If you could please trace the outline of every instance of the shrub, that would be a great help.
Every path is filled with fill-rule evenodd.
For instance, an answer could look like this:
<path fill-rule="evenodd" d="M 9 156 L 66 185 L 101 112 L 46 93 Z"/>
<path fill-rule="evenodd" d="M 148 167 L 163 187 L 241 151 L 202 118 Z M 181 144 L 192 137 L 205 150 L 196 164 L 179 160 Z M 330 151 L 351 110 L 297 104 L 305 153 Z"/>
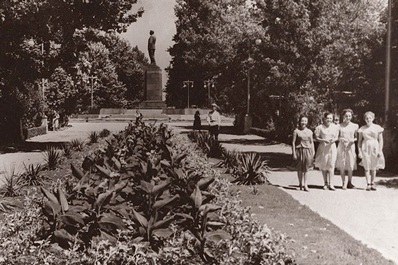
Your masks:
<path fill-rule="evenodd" d="M 71 146 L 73 150 L 78 151 L 82 151 L 82 150 L 84 146 L 84 140 L 78 138 L 71 140 Z"/>
<path fill-rule="evenodd" d="M 195 143 L 198 145 L 198 146 L 208 157 L 219 158 L 221 157 L 223 152 L 224 152 L 224 148 L 222 146 L 218 141 L 211 137 L 210 138 L 210 134 L 206 131 L 195 131 L 197 130 L 189 132 L 188 137 L 190 139 Z"/>
<path fill-rule="evenodd" d="M 43 184 L 44 178 L 42 172 L 44 169 L 44 167 L 40 164 L 36 164 L 38 165 L 31 164 L 28 166 L 27 167 L 24 163 L 25 171 L 21 176 L 26 185 L 31 186 L 38 186 Z"/>
<path fill-rule="evenodd" d="M 4 176 L 3 183 L 0 188 L 0 194 L 5 197 L 13 197 L 18 196 L 20 195 L 22 190 L 25 185 L 25 183 L 23 179 L 20 174 L 15 167 L 15 165 L 12 165 L 9 169 L 5 169 L 4 172 Z"/>
<path fill-rule="evenodd" d="M 73 151 L 71 145 L 69 144 L 66 144 L 62 145 L 62 148 L 64 156 L 68 158 L 71 158 L 72 156 Z"/>
<path fill-rule="evenodd" d="M 228 170 L 225 172 L 229 173 L 232 173 L 238 166 L 238 157 L 239 153 L 235 151 L 229 151 L 225 149 L 223 149 L 222 156 L 222 160 L 216 165 L 219 167 L 224 167 Z"/>
<path fill-rule="evenodd" d="M 253 152 L 247 153 L 242 153 L 238 155 L 238 160 L 237 166 L 232 175 L 236 178 L 232 182 L 237 184 L 250 185 L 259 184 L 263 183 L 267 181 L 266 177 L 269 172 L 269 168 L 266 161 L 262 158 L 260 154 Z"/>
<path fill-rule="evenodd" d="M 96 131 L 92 131 L 91 133 L 90 131 L 89 138 L 91 144 L 99 142 L 98 141 L 99 137 L 99 133 Z"/>
<path fill-rule="evenodd" d="M 51 146 L 52 147 L 48 147 L 46 151 L 44 153 L 44 158 L 47 164 L 47 166 L 49 170 L 53 170 L 57 167 L 61 160 L 61 156 L 60 151 L 58 148 Z"/>
<path fill-rule="evenodd" d="M 107 129 L 103 129 L 99 134 L 100 137 L 103 138 L 108 137 L 109 136 L 111 132 Z"/>

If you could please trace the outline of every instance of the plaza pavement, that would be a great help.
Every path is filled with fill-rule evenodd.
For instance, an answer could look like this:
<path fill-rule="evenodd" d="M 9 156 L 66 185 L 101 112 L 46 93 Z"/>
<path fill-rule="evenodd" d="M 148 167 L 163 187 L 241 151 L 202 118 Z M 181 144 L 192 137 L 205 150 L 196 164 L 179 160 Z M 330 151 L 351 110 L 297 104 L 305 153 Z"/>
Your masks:
<path fill-rule="evenodd" d="M 296 173 L 285 168 L 290 162 L 291 147 L 287 145 L 281 144 L 271 144 L 261 137 L 253 135 L 220 134 L 219 139 L 222 144 L 227 150 L 250 151 L 262 153 L 267 157 L 278 157 L 279 162 L 273 166 L 273 170 L 269 177 L 270 182 L 274 185 L 278 186 L 298 201 L 332 222 L 356 239 L 377 250 L 385 257 L 398 263 L 398 202 L 398 190 L 384 187 L 379 185 L 376 192 L 369 192 L 364 190 L 366 183 L 364 178 L 359 176 L 354 177 L 353 182 L 357 189 L 353 190 L 340 190 L 341 182 L 339 175 L 334 177 L 335 185 L 338 189 L 334 192 L 322 190 L 323 182 L 321 173 L 316 170 L 309 172 L 308 181 L 310 192 L 296 191 L 297 179 Z M 89 123 L 71 123 L 71 127 L 58 132 L 50 132 L 46 135 L 34 137 L 29 141 L 36 142 L 49 142 L 69 141 L 76 138 L 87 139 L 90 131 L 98 131 L 106 128 L 114 132 L 118 132 L 127 126 L 127 122 Z M 0 154 L 0 174 L 13 164 L 17 167 L 23 163 L 29 164 L 34 163 L 43 163 L 44 159 L 41 151 L 33 151 L 28 153 L 21 152 L 5 154 Z M 192 122 L 185 122 L 171 123 L 176 132 L 184 133 Z"/>

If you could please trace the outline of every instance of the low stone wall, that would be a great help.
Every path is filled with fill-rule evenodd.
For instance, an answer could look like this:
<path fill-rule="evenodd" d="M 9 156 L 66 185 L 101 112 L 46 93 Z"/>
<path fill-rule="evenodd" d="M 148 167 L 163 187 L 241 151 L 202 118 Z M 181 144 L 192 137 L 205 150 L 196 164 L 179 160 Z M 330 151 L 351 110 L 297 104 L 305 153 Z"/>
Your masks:
<path fill-rule="evenodd" d="M 26 128 L 23 129 L 23 133 L 24 137 L 25 140 L 39 135 L 43 135 L 46 134 L 47 130 L 46 126 L 39 126 L 41 127 Z"/>
<path fill-rule="evenodd" d="M 117 115 L 124 114 L 128 111 L 125 109 L 108 108 L 101 108 L 99 113 L 100 117 L 102 116 L 113 115 Z"/>
<path fill-rule="evenodd" d="M 204 114 L 206 114 L 211 110 L 207 109 L 191 108 L 179 109 L 175 109 L 167 108 L 164 110 L 164 114 L 169 115 L 193 115 L 197 112 L 195 111 L 199 111 L 201 115 Z"/>

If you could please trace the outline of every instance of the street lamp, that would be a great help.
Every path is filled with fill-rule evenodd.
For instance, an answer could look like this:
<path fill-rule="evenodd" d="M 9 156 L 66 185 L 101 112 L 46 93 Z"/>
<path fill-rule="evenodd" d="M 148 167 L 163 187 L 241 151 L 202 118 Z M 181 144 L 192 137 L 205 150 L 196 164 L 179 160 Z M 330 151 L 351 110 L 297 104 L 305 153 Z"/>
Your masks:
<path fill-rule="evenodd" d="M 187 98 L 187 108 L 189 109 L 190 105 L 190 101 L 189 99 L 190 95 L 189 91 L 190 93 L 190 87 L 193 87 L 194 83 L 194 81 L 188 80 L 184 81 L 183 82 L 183 87 L 188 89 Z"/>
<path fill-rule="evenodd" d="M 94 96 L 93 98 L 94 85 L 97 83 L 95 82 L 99 79 L 95 76 L 92 75 L 88 76 L 88 77 L 90 81 L 91 87 L 91 109 L 93 109 L 94 105 Z"/>
<path fill-rule="evenodd" d="M 207 88 L 208 101 L 208 105 L 209 107 L 211 102 L 211 98 L 210 89 L 213 88 L 214 88 L 214 81 L 210 79 L 206 80 L 204 82 L 204 88 Z"/>
<path fill-rule="evenodd" d="M 249 46 L 249 51 L 248 62 L 249 64 L 247 72 L 247 105 L 246 114 L 244 118 L 244 125 L 243 132 L 244 134 L 248 134 L 252 125 L 252 118 L 250 115 L 250 100 L 251 96 L 250 73 L 250 64 L 253 60 L 250 55 L 250 44 Z M 256 45 L 260 45 L 262 41 L 260 40 L 262 39 L 256 39 L 255 42 Z"/>

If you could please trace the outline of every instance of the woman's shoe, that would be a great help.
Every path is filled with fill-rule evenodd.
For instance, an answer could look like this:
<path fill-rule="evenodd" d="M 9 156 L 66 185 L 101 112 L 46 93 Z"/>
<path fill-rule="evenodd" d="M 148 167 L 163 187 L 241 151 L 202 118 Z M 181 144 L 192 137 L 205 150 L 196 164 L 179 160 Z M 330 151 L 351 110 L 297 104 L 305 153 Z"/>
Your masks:
<path fill-rule="evenodd" d="M 334 191 L 335 191 L 335 187 L 333 185 L 329 185 L 329 190 Z"/>
<path fill-rule="evenodd" d="M 371 184 L 370 190 L 375 191 L 377 190 L 375 186 L 373 185 L 375 184 Z"/>
<path fill-rule="evenodd" d="M 309 192 L 309 188 L 306 186 L 304 186 L 304 191 Z"/>
<path fill-rule="evenodd" d="M 371 189 L 371 185 L 369 183 L 366 188 L 366 191 L 370 191 Z"/>
<path fill-rule="evenodd" d="M 347 186 L 348 189 L 355 189 L 356 188 L 350 181 Z"/>
<path fill-rule="evenodd" d="M 323 187 L 324 190 L 327 190 L 328 189 L 328 185 L 326 183 Z"/>

